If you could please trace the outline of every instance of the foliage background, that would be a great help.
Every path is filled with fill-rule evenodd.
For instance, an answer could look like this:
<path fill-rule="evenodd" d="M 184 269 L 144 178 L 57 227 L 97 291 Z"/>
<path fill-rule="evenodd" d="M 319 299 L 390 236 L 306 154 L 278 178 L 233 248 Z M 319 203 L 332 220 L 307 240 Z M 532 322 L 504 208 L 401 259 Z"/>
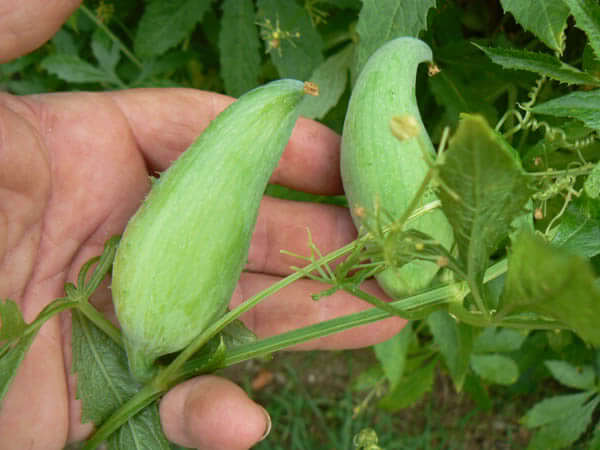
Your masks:
<path fill-rule="evenodd" d="M 586 90 L 597 87 L 600 67 L 598 48 L 600 18 L 596 1 L 440 0 L 286 0 L 170 0 L 87 0 L 46 46 L 0 67 L 0 88 L 21 95 L 44 92 L 180 86 L 215 91 L 237 96 L 272 79 L 287 77 L 316 81 L 321 87 L 320 101 L 304 105 L 303 113 L 340 132 L 353 80 L 370 54 L 383 42 L 400 35 L 420 36 L 430 44 L 441 72 L 436 78 L 420 72 L 417 89 L 422 115 L 434 142 L 440 141 L 444 127 L 456 127 L 460 113 L 479 113 L 493 125 L 502 119 L 505 127 L 518 126 L 518 119 L 504 113 L 529 100 L 527 96 L 541 74 L 553 76 L 557 83 L 544 85 L 538 96 L 539 103 L 573 92 L 573 86 L 583 84 Z M 600 448 L 597 421 L 599 354 L 570 331 L 459 330 L 471 335 L 468 350 L 454 345 L 462 336 L 448 335 L 447 316 L 438 313 L 412 323 L 412 334 L 361 352 L 339 352 L 325 362 L 318 354 L 279 356 L 271 362 L 256 362 L 226 373 L 239 381 L 268 407 L 275 421 L 273 435 L 259 448 L 351 448 L 353 436 L 367 426 L 377 430 L 382 448 Z M 574 233 L 569 245 L 575 249 L 583 247 L 598 275 L 600 222 L 597 208 L 582 232 Z M 525 168 L 535 170 L 544 140 L 538 129 L 513 140 Z M 563 109 L 550 111 L 549 126 L 560 126 L 573 141 L 583 134 L 581 120 L 569 121 L 560 115 Z M 344 205 L 344 199 L 316 197 L 271 185 L 268 194 L 304 201 L 326 201 Z M 560 149 L 544 156 L 549 167 L 569 163 L 573 154 Z M 596 141 L 578 148 L 590 162 L 598 159 L 600 149 Z M 576 204 L 565 217 L 580 228 L 582 208 Z M 459 362 L 466 366 L 461 383 L 453 375 Z M 597 129 L 599 121 L 593 110 L 585 125 Z M 562 202 L 548 202 L 549 212 L 559 210 Z M 559 59 L 579 72 L 560 66 Z"/>

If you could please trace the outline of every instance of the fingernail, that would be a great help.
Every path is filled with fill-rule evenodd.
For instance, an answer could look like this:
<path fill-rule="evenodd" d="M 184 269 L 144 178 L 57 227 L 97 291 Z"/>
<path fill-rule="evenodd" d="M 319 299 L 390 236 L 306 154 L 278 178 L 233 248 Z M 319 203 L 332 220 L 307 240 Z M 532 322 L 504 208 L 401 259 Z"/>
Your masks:
<path fill-rule="evenodd" d="M 261 406 L 262 409 L 265 415 L 267 422 L 266 428 L 264 433 L 260 439 L 259 442 L 267 438 L 271 431 L 272 425 L 272 421 L 270 416 L 268 412 L 265 408 Z"/>

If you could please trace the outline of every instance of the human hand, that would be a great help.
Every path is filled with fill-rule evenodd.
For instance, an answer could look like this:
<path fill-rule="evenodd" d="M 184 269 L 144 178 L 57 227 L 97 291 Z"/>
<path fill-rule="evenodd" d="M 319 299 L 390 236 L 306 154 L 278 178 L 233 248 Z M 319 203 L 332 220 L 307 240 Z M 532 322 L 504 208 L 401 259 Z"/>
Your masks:
<path fill-rule="evenodd" d="M 0 297 L 16 300 L 29 322 L 52 299 L 62 296 L 64 282 L 74 281 L 82 264 L 91 257 L 101 253 L 105 239 L 121 232 L 149 188 L 149 173 L 164 170 L 232 99 L 211 93 L 179 89 L 148 89 L 105 93 L 71 93 L 18 97 L 0 93 L 0 274 Z M 0 448 L 62 449 L 67 442 L 84 439 L 93 430 L 91 424 L 81 424 L 81 403 L 75 399 L 76 378 L 71 375 L 70 318 L 67 314 L 51 319 L 39 333 L 3 403 L 0 416 Z M 202 376 L 181 384 L 165 395 L 159 408 L 166 437 L 184 446 L 213 449 L 247 449 L 261 438 L 267 427 L 267 415 L 232 382 L 213 376 Z M 311 228 L 314 242 L 324 252 L 338 248 L 356 237 L 347 211 L 342 208 L 265 198 L 261 207 L 247 266 L 231 302 L 233 307 L 287 273 L 293 261 L 279 253 L 280 248 L 304 254 L 308 253 L 306 227 Z M 298 189 L 323 194 L 341 194 L 338 164 L 339 137 L 324 127 L 301 118 L 272 181 Z M 324 288 L 309 280 L 301 280 L 276 294 L 245 315 L 242 320 L 261 337 L 296 328 L 369 307 L 346 294 L 340 292 L 316 304 L 308 295 Z M 392 336 L 402 325 L 401 319 L 390 319 L 305 344 L 302 348 L 349 348 L 369 345 Z M 104 283 L 94 296 L 93 303 L 114 320 L 108 283 Z M 40 44 L 27 45 L 26 39 L 18 41 L 24 50 Z"/>

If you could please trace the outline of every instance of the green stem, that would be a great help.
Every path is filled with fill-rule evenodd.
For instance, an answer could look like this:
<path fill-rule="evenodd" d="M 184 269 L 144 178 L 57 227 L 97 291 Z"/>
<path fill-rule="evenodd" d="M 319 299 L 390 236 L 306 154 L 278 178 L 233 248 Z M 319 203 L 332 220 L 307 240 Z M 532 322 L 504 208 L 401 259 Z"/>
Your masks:
<path fill-rule="evenodd" d="M 80 312 L 111 338 L 111 339 L 122 347 L 124 346 L 121 331 L 91 304 L 87 301 L 80 301 L 76 305 Z"/>

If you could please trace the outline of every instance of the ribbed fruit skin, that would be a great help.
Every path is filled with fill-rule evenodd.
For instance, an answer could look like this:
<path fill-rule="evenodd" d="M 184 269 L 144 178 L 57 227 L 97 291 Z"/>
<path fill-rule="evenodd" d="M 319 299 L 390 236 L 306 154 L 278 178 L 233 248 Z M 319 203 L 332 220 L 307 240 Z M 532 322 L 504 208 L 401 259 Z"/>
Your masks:
<path fill-rule="evenodd" d="M 386 43 L 371 56 L 359 76 L 353 88 L 343 128 L 341 155 L 341 172 L 344 189 L 350 205 L 354 223 L 359 229 L 364 218 L 362 210 L 373 217 L 376 203 L 396 219 L 405 211 L 425 176 L 428 169 L 420 145 L 434 156 L 434 148 L 423 125 L 417 104 L 415 88 L 417 69 L 420 63 L 432 60 L 432 52 L 427 44 L 415 38 L 401 37 Z M 416 292 L 429 284 L 439 269 L 433 262 L 415 261 L 399 268 L 389 268 L 376 277 L 380 285 L 391 297 L 399 297 Z M 429 234 L 448 249 L 453 241 L 452 229 L 441 211 L 437 210 L 410 222 L 407 226 Z M 393 116 L 411 115 L 417 120 L 420 131 L 417 137 L 401 141 L 393 136 L 389 125 Z M 435 193 L 429 189 L 423 198 L 420 206 L 436 199 Z"/>
<path fill-rule="evenodd" d="M 122 328 L 131 371 L 139 380 L 151 377 L 153 364 L 159 356 L 181 350 L 196 336 L 224 313 L 246 262 L 251 238 L 263 193 L 288 141 L 298 115 L 298 105 L 303 95 L 303 83 L 296 80 L 284 79 L 271 82 L 246 93 L 215 118 L 194 143 L 154 182 L 151 190 L 125 229 L 114 262 L 111 288 L 118 319 Z"/>

